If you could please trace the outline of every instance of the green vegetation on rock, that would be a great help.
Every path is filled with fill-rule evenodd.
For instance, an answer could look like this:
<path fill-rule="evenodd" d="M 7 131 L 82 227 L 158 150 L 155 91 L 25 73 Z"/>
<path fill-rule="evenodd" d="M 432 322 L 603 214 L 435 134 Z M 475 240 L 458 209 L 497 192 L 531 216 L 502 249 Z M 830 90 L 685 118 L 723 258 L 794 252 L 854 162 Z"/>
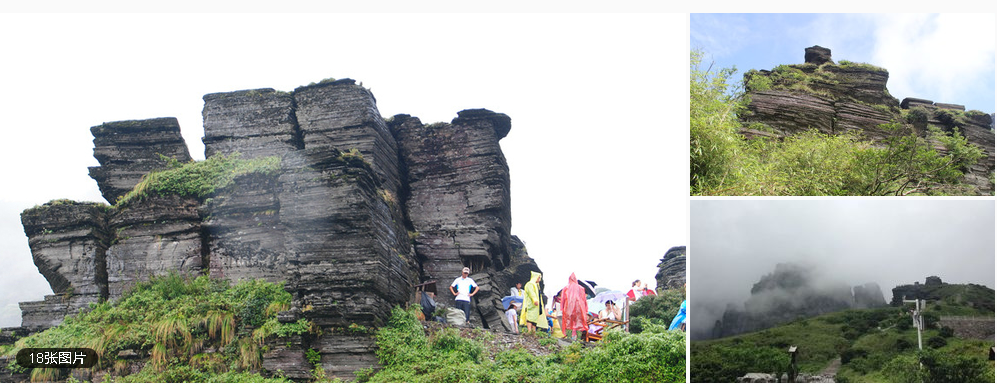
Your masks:
<path fill-rule="evenodd" d="M 181 163 L 174 160 L 170 163 L 170 169 L 149 173 L 130 191 L 117 202 L 117 206 L 124 206 L 132 202 L 151 195 L 172 195 L 201 198 L 205 198 L 220 190 L 230 186 L 237 177 L 250 174 L 272 175 L 279 171 L 281 162 L 280 157 L 274 156 L 244 160 L 238 152 L 230 155 L 215 155 L 203 161 L 194 161 L 187 163 Z"/>
<path fill-rule="evenodd" d="M 21 348 L 93 348 L 101 357 L 91 374 L 108 376 L 104 379 L 122 382 L 260 382 L 285 380 L 265 378 L 258 373 L 267 340 L 310 332 L 315 326 L 306 320 L 286 324 L 277 322 L 277 313 L 290 307 L 291 296 L 281 285 L 258 280 L 244 280 L 233 286 L 227 282 L 206 277 L 188 278 L 173 274 L 166 276 L 154 277 L 148 282 L 141 282 L 115 302 L 92 303 L 89 310 L 75 316 L 68 316 L 61 325 L 22 339 L 2 353 L 13 357 Z M 127 349 L 147 358 L 139 373 L 129 374 L 130 360 L 118 357 L 118 353 Z M 64 380 L 69 370 L 34 369 L 31 375 L 45 381 Z M 11 369 L 22 370 L 15 365 Z"/>
<path fill-rule="evenodd" d="M 748 139 L 741 135 L 742 124 L 737 114 L 744 110 L 750 97 L 730 81 L 735 69 L 701 69 L 702 52 L 694 51 L 691 56 L 690 109 L 690 193 L 696 195 L 923 195 L 968 194 L 971 188 L 959 183 L 964 171 L 983 156 L 982 151 L 963 137 L 956 128 L 944 131 L 930 127 L 926 137 L 921 137 L 901 122 L 880 125 L 876 128 L 887 133 L 887 139 L 873 142 L 851 134 L 830 135 L 811 130 L 779 139 L 763 137 Z M 757 71 L 747 72 L 745 86 L 749 89 L 775 89 L 832 82 L 833 78 L 823 68 L 831 63 L 815 69 L 805 65 L 779 66 L 767 76 Z M 926 111 L 911 111 L 904 116 L 907 123 L 927 119 Z M 936 144 L 947 151 L 944 155 L 935 149 Z"/>

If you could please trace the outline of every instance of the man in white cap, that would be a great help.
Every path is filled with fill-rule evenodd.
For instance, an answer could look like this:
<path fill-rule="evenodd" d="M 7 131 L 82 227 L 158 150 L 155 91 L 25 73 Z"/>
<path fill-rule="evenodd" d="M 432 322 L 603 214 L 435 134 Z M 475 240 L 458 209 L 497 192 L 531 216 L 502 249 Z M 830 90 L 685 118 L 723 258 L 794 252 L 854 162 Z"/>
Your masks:
<path fill-rule="evenodd" d="M 472 278 L 469 277 L 470 269 L 467 267 L 463 267 L 461 277 L 456 278 L 450 287 L 451 292 L 455 295 L 455 304 L 456 308 L 463 310 L 465 314 L 465 321 L 469 322 L 470 309 L 471 309 L 470 297 L 474 296 L 478 291 L 478 287 Z M 471 290 L 473 286 L 473 291 Z"/>

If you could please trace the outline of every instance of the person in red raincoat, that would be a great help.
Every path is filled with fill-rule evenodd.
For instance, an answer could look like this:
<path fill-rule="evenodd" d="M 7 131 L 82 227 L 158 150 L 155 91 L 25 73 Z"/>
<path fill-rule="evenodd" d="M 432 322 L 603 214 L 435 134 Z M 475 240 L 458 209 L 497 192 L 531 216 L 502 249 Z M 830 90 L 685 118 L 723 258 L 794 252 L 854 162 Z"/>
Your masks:
<path fill-rule="evenodd" d="M 588 312 L 588 307 L 584 288 L 578 284 L 576 276 L 573 272 L 569 278 L 568 285 L 564 287 L 561 293 L 560 300 L 563 319 L 561 325 L 564 335 L 568 336 L 570 330 L 571 339 L 576 339 L 576 331 L 578 334 L 587 330 L 587 322 L 586 315 Z"/>

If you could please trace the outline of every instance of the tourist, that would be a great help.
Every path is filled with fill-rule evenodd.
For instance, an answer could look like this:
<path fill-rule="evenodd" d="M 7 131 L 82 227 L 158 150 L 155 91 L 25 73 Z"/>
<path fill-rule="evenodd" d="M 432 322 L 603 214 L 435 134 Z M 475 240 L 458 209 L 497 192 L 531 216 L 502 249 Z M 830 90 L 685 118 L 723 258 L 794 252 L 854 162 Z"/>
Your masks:
<path fill-rule="evenodd" d="M 518 322 L 517 315 L 517 311 L 519 308 L 519 303 L 513 302 L 505 312 L 507 319 L 513 330 L 513 333 L 518 334 L 519 327 Z"/>
<path fill-rule="evenodd" d="M 465 314 L 465 320 L 469 325 L 469 320 L 471 305 L 470 298 L 474 296 L 478 291 L 478 287 L 472 278 L 468 277 L 470 270 L 467 266 L 462 269 L 461 277 L 456 278 L 450 287 L 450 290 L 455 297 L 455 308 L 462 310 Z M 472 287 L 474 291 L 470 291 Z"/>
<path fill-rule="evenodd" d="M 539 282 L 542 276 L 539 272 L 531 272 L 531 277 L 524 289 L 523 309 L 520 318 L 520 325 L 526 325 L 528 332 L 533 333 L 538 328 L 547 329 L 548 325 L 544 311 L 543 297 L 539 287 Z"/>
<path fill-rule="evenodd" d="M 647 288 L 647 285 L 643 283 L 639 280 L 635 280 L 632 285 L 632 289 L 627 293 L 628 300 L 631 302 L 634 302 L 638 300 L 642 297 L 652 295 L 656 295 L 654 291 Z"/>
<path fill-rule="evenodd" d="M 605 303 L 606 308 L 599 312 L 599 320 L 607 320 L 620 321 L 622 318 L 621 311 L 615 306 L 615 302 L 611 300 L 607 300 Z"/>
<path fill-rule="evenodd" d="M 522 283 L 518 282 L 517 282 L 514 287 L 510 288 L 510 292 L 511 296 L 522 298 L 523 296 Z"/>
<path fill-rule="evenodd" d="M 679 312 L 673 319 L 668 329 L 671 330 L 679 329 L 684 332 L 686 332 L 687 314 L 687 301 L 684 299 L 680 306 Z"/>
<path fill-rule="evenodd" d="M 575 340 L 579 335 L 587 330 L 586 314 L 588 313 L 588 307 L 584 288 L 578 284 L 576 276 L 573 272 L 569 277 L 568 284 L 561 291 L 559 299 L 562 318 L 561 325 L 565 336 L 571 335 L 572 340 Z"/>

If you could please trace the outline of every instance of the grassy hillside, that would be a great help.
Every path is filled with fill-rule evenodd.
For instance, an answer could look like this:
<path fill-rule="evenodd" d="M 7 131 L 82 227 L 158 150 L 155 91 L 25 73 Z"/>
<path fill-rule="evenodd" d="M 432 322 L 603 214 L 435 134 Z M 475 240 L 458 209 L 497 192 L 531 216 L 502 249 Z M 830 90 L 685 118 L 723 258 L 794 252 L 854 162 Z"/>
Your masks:
<path fill-rule="evenodd" d="M 150 282 L 140 283 L 130 292 L 114 303 L 92 304 L 89 312 L 67 318 L 61 325 L 22 339 L 13 345 L 0 346 L 0 355 L 13 356 L 22 348 L 92 348 L 101 355 L 98 365 L 83 374 L 104 381 L 133 382 L 260 382 L 285 380 L 264 378 L 258 374 L 265 341 L 271 337 L 309 332 L 314 326 L 304 319 L 290 325 L 277 322 L 277 313 L 288 308 L 292 297 L 281 285 L 259 281 L 243 281 L 231 287 L 228 282 L 201 277 L 194 279 L 171 275 L 153 278 Z M 67 379 L 71 372 L 66 369 L 35 368 L 30 372 L 32 381 L 50 382 Z M 118 352 L 130 350 L 145 358 L 136 361 L 118 357 Z M 9 369 L 19 372 L 25 371 L 12 360 Z"/>
<path fill-rule="evenodd" d="M 781 374 L 787 370 L 789 361 L 787 350 L 789 346 L 797 346 L 799 350 L 797 361 L 801 372 L 817 374 L 839 357 L 842 364 L 836 375 L 837 382 L 952 382 L 993 382 L 994 366 L 987 360 L 988 352 L 994 341 L 969 340 L 954 337 L 951 329 L 937 327 L 939 315 L 979 313 L 972 306 L 958 305 L 952 300 L 947 300 L 933 310 L 931 303 L 925 317 L 928 328 L 922 335 L 925 351 L 918 352 L 917 332 L 911 325 L 911 319 L 900 307 L 860 310 L 847 310 L 798 321 L 761 331 L 722 339 L 691 343 L 691 378 L 693 382 L 732 382 L 738 377 L 750 372 Z M 993 290 L 988 299 L 993 302 Z M 924 362 L 923 369 L 918 362 Z"/>
<path fill-rule="evenodd" d="M 365 372 L 358 376 L 358 381 L 379 382 L 685 382 L 685 334 L 679 331 L 667 331 L 664 326 L 645 322 L 643 332 L 638 334 L 609 331 L 602 342 L 583 346 L 579 341 L 566 347 L 557 347 L 558 343 L 544 334 L 523 337 L 534 338 L 541 345 L 551 346 L 554 353 L 540 354 L 529 351 L 523 341 L 503 348 L 488 348 L 496 335 L 486 331 L 446 327 L 425 329 L 423 324 L 416 320 L 414 310 L 407 311 L 396 307 L 388 324 L 377 333 L 378 355 L 383 369 L 375 373 Z"/>

